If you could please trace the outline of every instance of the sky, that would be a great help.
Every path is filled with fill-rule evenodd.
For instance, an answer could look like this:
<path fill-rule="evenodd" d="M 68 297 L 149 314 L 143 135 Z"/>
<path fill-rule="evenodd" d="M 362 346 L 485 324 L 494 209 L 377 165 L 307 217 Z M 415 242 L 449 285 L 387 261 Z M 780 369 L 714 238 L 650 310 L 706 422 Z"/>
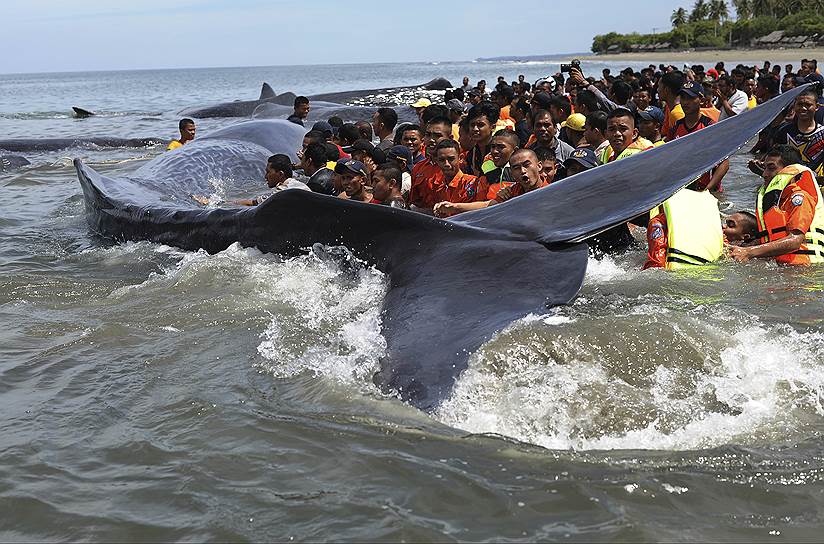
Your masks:
<path fill-rule="evenodd" d="M 405 2 L 361 0 L 355 3 L 336 0 L 134 0 L 30 0 L 14 2 L 3 1 L 3 21 L 0 39 L 0 73 L 22 73 L 200 67 L 216 67 L 472 60 L 479 57 L 589 52 L 593 35 L 609 32 L 647 32 L 668 30 L 670 13 L 678 7 L 690 8 L 692 1 L 662 0 L 590 0 L 583 2 L 528 0 L 522 4 L 485 0 L 417 0 Z"/>

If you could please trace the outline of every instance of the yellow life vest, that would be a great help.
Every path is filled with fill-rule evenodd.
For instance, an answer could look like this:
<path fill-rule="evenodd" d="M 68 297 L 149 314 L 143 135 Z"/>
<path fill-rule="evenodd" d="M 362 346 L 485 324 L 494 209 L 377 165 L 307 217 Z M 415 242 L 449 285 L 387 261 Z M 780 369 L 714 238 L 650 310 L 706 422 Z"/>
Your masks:
<path fill-rule="evenodd" d="M 176 149 L 181 147 L 184 145 L 178 140 L 172 140 L 168 145 L 166 149 L 168 151 Z"/>
<path fill-rule="evenodd" d="M 805 235 L 805 243 L 795 252 L 775 257 L 777 262 L 788 264 L 808 264 L 824 262 L 824 205 L 821 191 L 816 181 L 815 174 L 809 168 L 795 163 L 782 169 L 766 186 L 762 184 L 757 195 L 756 210 L 760 238 L 762 243 L 781 239 L 787 236 L 786 215 L 778 206 L 781 194 L 790 183 L 796 182 L 805 191 L 817 197 L 817 201 L 813 220 L 808 231 Z"/>
<path fill-rule="evenodd" d="M 620 160 L 638 153 L 653 147 L 653 143 L 643 137 L 639 137 L 634 141 L 617 156 L 612 161 Z M 613 153 L 612 145 L 608 145 L 602 152 L 599 161 L 602 164 L 607 164 Z"/>
<path fill-rule="evenodd" d="M 671 270 L 683 269 L 716 261 L 721 257 L 723 250 L 723 235 L 718 207 L 716 198 L 706 191 L 699 192 L 684 188 L 672 196 L 661 205 L 666 216 L 668 240 L 666 269 Z M 657 209 L 651 213 L 657 214 Z"/>

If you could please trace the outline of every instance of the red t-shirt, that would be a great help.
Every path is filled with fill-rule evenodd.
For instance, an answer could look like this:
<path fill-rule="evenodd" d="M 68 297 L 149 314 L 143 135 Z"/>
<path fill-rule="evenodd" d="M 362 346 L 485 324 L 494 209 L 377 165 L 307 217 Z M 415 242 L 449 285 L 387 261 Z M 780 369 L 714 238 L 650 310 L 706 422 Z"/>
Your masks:
<path fill-rule="evenodd" d="M 520 183 L 516 183 L 509 187 L 501 188 L 495 196 L 494 201 L 498 203 L 503 202 L 512 198 L 523 195 L 527 192 Z M 549 185 L 546 181 L 540 180 L 538 185 L 532 191 Z"/>
<path fill-rule="evenodd" d="M 679 119 L 672 128 L 669 133 L 667 140 L 671 141 L 678 138 L 683 137 L 712 125 L 716 123 L 710 117 L 701 114 L 698 121 L 693 127 L 688 127 L 686 123 L 686 118 Z M 702 191 L 706 189 L 712 177 L 712 171 L 703 173 L 694 183 L 690 185 L 691 190 Z M 721 183 L 714 190 L 719 191 L 723 190 Z"/>

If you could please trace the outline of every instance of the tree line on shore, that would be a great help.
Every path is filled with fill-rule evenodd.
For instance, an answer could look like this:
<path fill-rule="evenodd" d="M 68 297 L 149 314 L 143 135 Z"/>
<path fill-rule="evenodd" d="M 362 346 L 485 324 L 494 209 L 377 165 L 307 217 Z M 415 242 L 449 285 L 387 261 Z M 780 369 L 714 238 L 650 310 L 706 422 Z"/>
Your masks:
<path fill-rule="evenodd" d="M 677 8 L 670 17 L 671 30 L 646 34 L 637 33 L 623 34 L 613 32 L 593 37 L 592 52 L 605 52 L 609 50 L 630 51 L 633 45 L 667 44 L 672 49 L 746 47 L 754 40 L 778 30 L 784 31 L 787 36 L 805 36 L 818 35 L 824 39 L 824 0 L 731 0 L 732 7 L 724 0 L 696 0 L 691 10 Z M 736 18 L 731 18 L 731 8 L 735 9 Z"/>

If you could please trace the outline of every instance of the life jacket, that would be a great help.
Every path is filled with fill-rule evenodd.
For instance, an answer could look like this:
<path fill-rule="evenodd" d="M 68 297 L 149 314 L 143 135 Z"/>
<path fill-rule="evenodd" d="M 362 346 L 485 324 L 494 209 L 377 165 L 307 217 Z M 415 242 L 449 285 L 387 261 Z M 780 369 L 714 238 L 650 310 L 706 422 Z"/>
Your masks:
<path fill-rule="evenodd" d="M 662 205 L 667 224 L 667 257 L 666 270 L 683 269 L 705 264 L 718 260 L 723 253 L 723 235 L 718 207 L 716 198 L 707 192 L 699 192 L 684 188 L 665 201 Z M 660 213 L 657 207 L 651 213 L 651 217 Z"/>
<path fill-rule="evenodd" d="M 788 236 L 787 221 L 787 214 L 778 207 L 782 192 L 791 183 L 796 183 L 803 190 L 817 197 L 817 201 L 813 220 L 808 231 L 805 235 L 805 243 L 795 252 L 774 257 L 777 262 L 794 265 L 824 262 L 824 206 L 821 192 L 816 181 L 815 175 L 808 167 L 797 164 L 784 167 L 765 187 L 763 183 L 758 192 L 756 213 L 761 243 L 778 240 Z"/>
<path fill-rule="evenodd" d="M 648 140 L 640 136 L 626 148 L 616 157 L 611 160 L 620 160 L 653 147 L 653 144 Z M 611 145 L 608 145 L 602 152 L 599 161 L 603 164 L 610 162 L 610 158 L 613 152 Z"/>

